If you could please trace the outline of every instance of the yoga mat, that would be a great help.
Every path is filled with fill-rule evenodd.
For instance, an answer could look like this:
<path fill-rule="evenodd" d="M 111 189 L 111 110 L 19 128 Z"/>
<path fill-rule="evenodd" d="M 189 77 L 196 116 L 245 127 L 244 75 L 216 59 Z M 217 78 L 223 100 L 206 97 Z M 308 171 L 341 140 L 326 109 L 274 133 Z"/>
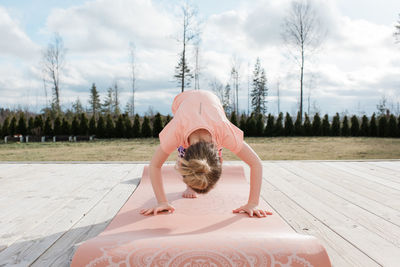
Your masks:
<path fill-rule="evenodd" d="M 163 165 L 162 170 L 162 176 L 167 199 L 176 208 L 173 213 L 163 212 L 156 215 L 143 215 L 139 213 L 141 209 L 155 206 L 157 202 L 151 185 L 148 166 L 144 167 L 141 181 L 137 188 L 103 232 L 97 236 L 82 243 L 75 252 L 71 266 L 118 266 L 122 267 L 135 266 L 152 266 L 156 267 L 169 266 L 208 266 L 264 266 L 316 266 L 331 267 L 330 261 L 324 248 L 315 237 L 296 233 L 277 213 L 263 217 L 251 217 L 246 213 L 235 213 L 231 211 L 247 203 L 250 185 L 246 181 L 243 166 L 235 165 L 223 165 L 221 177 L 215 188 L 205 195 L 198 194 L 198 198 L 182 198 L 182 192 L 187 188 L 179 173 L 175 170 L 173 165 Z M 259 208 L 271 210 L 265 201 L 260 197 Z"/>

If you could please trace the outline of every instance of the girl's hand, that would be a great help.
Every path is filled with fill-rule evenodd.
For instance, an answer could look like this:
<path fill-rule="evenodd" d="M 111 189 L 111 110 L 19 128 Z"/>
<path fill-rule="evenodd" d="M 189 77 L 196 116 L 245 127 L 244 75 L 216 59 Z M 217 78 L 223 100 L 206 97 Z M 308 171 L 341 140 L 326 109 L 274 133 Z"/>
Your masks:
<path fill-rule="evenodd" d="M 166 210 L 169 212 L 173 212 L 175 209 L 172 205 L 167 202 L 161 202 L 163 203 L 158 203 L 156 207 L 153 208 L 143 209 L 140 211 L 141 214 L 146 215 L 153 214 L 154 211 L 154 215 L 157 215 L 157 212 L 160 211 L 160 212 Z"/>
<path fill-rule="evenodd" d="M 242 206 L 241 207 L 234 210 L 233 209 L 233 213 L 240 213 L 240 211 L 244 211 L 248 213 L 250 217 L 252 217 L 254 212 L 258 217 L 265 217 L 268 215 L 272 215 L 272 212 L 260 209 L 257 209 L 257 205 L 252 203 L 247 203 L 246 205 Z"/>

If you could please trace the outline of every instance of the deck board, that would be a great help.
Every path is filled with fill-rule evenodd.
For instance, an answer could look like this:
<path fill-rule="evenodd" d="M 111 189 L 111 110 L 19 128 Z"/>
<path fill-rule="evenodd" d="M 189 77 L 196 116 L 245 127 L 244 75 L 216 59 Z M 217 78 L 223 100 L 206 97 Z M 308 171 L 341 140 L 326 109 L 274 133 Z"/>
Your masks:
<path fill-rule="evenodd" d="M 396 266 L 400 260 L 400 193 L 400 161 L 263 161 L 263 182 L 261 196 L 269 205 L 274 213 L 280 215 L 296 232 L 316 236 L 326 248 L 334 266 Z M 101 233 L 135 189 L 139 182 L 146 162 L 140 163 L 38 163 L 32 164 L 26 163 L 0 163 L 0 265 L 43 266 L 68 266 L 78 244 Z M 240 164 L 244 167 L 247 181 L 249 181 L 250 168 L 242 161 L 230 161 L 223 164 Z"/>

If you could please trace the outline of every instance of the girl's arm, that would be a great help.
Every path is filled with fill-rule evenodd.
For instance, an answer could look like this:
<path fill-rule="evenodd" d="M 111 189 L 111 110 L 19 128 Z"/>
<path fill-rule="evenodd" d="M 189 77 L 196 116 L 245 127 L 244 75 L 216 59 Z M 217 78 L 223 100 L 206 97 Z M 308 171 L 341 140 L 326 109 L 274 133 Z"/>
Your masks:
<path fill-rule="evenodd" d="M 165 193 L 161 175 L 161 168 L 162 166 L 169 156 L 170 155 L 166 153 L 162 150 L 160 145 L 159 145 L 156 150 L 150 162 L 149 167 L 149 173 L 154 193 L 159 204 L 162 203 L 167 203 L 168 201 Z"/>
<path fill-rule="evenodd" d="M 259 204 L 259 200 L 262 182 L 262 165 L 261 160 L 251 147 L 244 141 L 241 149 L 237 155 L 240 158 L 249 165 L 250 169 L 250 190 L 248 202 L 257 205 Z"/>
<path fill-rule="evenodd" d="M 267 215 L 271 215 L 272 213 L 268 211 L 256 208 L 258 207 L 260 194 L 262 183 L 262 171 L 263 169 L 261 160 L 251 147 L 244 141 L 241 149 L 237 155 L 240 158 L 249 165 L 250 169 L 250 191 L 249 196 L 248 203 L 241 207 L 233 210 L 234 213 L 239 212 L 242 210 L 246 212 L 251 216 L 253 216 L 253 213 L 260 217 L 264 217 Z"/>

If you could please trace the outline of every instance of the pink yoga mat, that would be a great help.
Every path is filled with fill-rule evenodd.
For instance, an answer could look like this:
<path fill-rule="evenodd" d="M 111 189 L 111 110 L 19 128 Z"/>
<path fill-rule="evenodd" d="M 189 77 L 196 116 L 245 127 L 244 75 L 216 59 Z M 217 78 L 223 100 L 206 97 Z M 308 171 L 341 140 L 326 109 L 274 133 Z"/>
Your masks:
<path fill-rule="evenodd" d="M 148 166 L 144 167 L 142 178 L 139 185 L 105 230 L 96 237 L 88 240 L 79 246 L 74 255 L 71 266 L 118 266 L 122 267 L 135 266 L 152 266 L 156 267 L 169 266 L 196 266 L 200 267 L 225 266 L 317 266 L 330 267 L 331 263 L 325 249 L 315 237 L 296 233 L 277 213 L 263 217 L 251 217 L 246 213 L 235 213 L 231 211 L 247 203 L 250 185 L 246 182 L 243 166 L 223 165 L 222 175 L 215 188 L 205 195 L 198 194 L 198 198 L 183 198 L 182 193 L 186 187 L 173 165 L 163 165 L 162 174 L 166 194 L 169 201 L 176 209 L 173 213 L 163 212 L 156 215 L 143 215 L 139 213 L 141 209 L 154 206 L 157 202 L 153 192 L 149 175 Z M 265 201 L 261 197 L 259 207 L 266 210 L 272 211 Z"/>

